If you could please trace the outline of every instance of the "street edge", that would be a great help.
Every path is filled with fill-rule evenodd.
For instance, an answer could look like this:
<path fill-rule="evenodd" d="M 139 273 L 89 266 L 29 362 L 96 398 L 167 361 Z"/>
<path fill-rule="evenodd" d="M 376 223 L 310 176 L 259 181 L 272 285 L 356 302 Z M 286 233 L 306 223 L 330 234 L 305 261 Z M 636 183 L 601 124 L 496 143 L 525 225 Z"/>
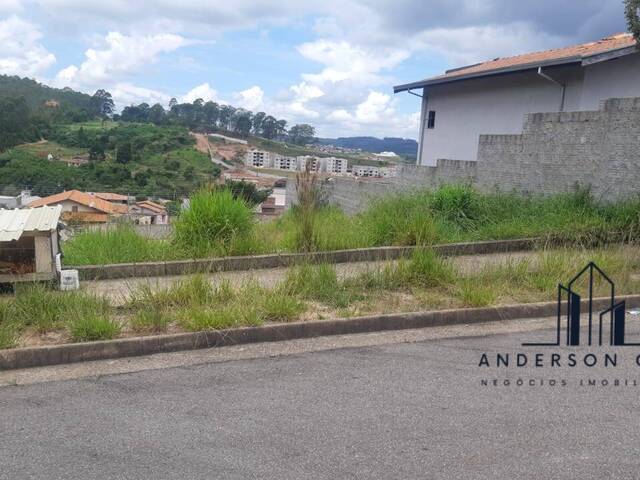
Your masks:
<path fill-rule="evenodd" d="M 102 360 L 243 344 L 283 341 L 316 337 L 435 327 L 464 324 L 484 323 L 510 320 L 554 316 L 557 311 L 557 302 L 536 303 L 477 308 L 456 309 L 366 316 L 352 318 L 288 323 L 220 330 L 126 338 L 104 341 L 0 350 L 0 371 L 98 360 Z M 640 295 L 626 295 L 617 298 L 625 301 L 628 307 L 640 307 Z M 607 308 L 611 298 L 594 298 L 593 309 Z"/>

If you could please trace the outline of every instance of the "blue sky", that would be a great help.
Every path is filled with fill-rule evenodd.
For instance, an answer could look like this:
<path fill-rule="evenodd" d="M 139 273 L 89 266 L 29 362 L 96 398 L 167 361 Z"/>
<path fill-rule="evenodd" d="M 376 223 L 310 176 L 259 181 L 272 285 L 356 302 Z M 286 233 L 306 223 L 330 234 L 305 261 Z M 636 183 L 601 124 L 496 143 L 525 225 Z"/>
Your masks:
<path fill-rule="evenodd" d="M 265 111 L 293 123 L 306 122 L 315 125 L 320 136 L 362 135 L 416 137 L 420 99 L 406 94 L 393 95 L 391 86 L 439 74 L 447 68 L 498 57 L 593 40 L 625 30 L 621 0 L 457 0 L 233 0 L 151 0 L 136 2 L 128 0 L 0 0 L 0 73 L 32 77 L 44 83 L 93 93 L 98 87 L 110 90 L 119 106 L 142 102 L 167 104 L 171 96 L 185 102 L 200 98 L 226 103 L 256 111 Z"/>

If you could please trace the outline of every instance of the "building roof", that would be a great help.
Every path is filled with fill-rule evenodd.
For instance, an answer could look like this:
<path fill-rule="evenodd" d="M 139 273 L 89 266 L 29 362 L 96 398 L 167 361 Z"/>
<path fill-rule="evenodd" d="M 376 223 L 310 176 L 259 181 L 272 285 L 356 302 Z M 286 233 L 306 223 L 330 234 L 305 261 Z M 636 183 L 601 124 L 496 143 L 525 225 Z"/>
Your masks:
<path fill-rule="evenodd" d="M 112 202 L 115 201 L 128 201 L 128 196 L 115 193 L 107 192 L 94 192 L 90 194 L 101 199 Z"/>
<path fill-rule="evenodd" d="M 19 239 L 24 232 L 50 232 L 56 229 L 57 227 L 62 208 L 59 204 L 58 206 L 50 207 L 46 206 L 38 208 L 17 210 L 8 210 L 0 209 L 0 241 L 5 242 Z"/>
<path fill-rule="evenodd" d="M 141 208 L 145 208 L 154 212 L 158 214 L 166 214 L 166 208 L 163 206 L 154 202 L 150 201 L 146 200 L 148 201 L 142 201 L 136 202 L 136 206 L 137 205 Z"/>
<path fill-rule="evenodd" d="M 510 57 L 498 58 L 484 62 L 459 68 L 448 70 L 445 74 L 408 84 L 394 86 L 395 93 L 425 86 L 448 83 L 455 81 L 526 70 L 547 66 L 570 64 L 588 65 L 637 52 L 636 42 L 631 34 L 622 33 L 603 38 L 601 40 L 573 46 L 530 53 Z"/>
<path fill-rule="evenodd" d="M 124 214 L 128 213 L 128 209 L 126 205 L 122 205 L 114 204 L 87 193 L 76 190 L 69 190 L 61 193 L 46 197 L 40 199 L 30 203 L 29 207 L 36 207 L 55 204 L 65 201 L 71 201 L 86 206 L 104 213 L 113 214 Z"/>

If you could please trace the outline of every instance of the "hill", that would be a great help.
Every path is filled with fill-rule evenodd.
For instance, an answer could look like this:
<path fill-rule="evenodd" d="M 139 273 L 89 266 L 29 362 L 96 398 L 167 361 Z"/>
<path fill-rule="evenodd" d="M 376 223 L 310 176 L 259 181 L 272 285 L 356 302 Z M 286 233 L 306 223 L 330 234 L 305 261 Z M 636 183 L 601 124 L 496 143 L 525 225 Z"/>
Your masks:
<path fill-rule="evenodd" d="M 214 180 L 220 173 L 219 167 L 212 164 L 210 158 L 196 149 L 194 137 L 183 127 L 162 127 L 146 124 L 88 122 L 79 124 L 57 125 L 45 140 L 17 146 L 0 155 L 0 194 L 14 194 L 22 188 L 30 188 L 35 195 L 48 195 L 64 189 L 78 189 L 92 191 L 109 191 L 126 194 L 145 195 L 159 195 L 169 198 L 174 194 L 184 194 Z M 81 165 L 70 164 L 71 159 L 81 159 Z"/>
<path fill-rule="evenodd" d="M 375 153 L 380 153 L 386 151 L 392 151 L 399 155 L 414 157 L 417 156 L 418 142 L 412 139 L 408 139 L 391 137 L 386 137 L 382 139 L 368 136 L 363 136 L 359 137 L 320 138 L 317 143 L 324 145 L 332 145 L 343 148 L 360 149 L 364 151 Z"/>
<path fill-rule="evenodd" d="M 60 89 L 47 86 L 39 83 L 32 79 L 15 76 L 0 75 L 0 98 L 15 98 L 24 97 L 28 107 L 32 111 L 36 111 L 42 109 L 57 109 L 68 115 L 83 116 L 77 120 L 86 120 L 95 116 L 99 113 L 91 95 L 75 91 L 69 88 Z"/>

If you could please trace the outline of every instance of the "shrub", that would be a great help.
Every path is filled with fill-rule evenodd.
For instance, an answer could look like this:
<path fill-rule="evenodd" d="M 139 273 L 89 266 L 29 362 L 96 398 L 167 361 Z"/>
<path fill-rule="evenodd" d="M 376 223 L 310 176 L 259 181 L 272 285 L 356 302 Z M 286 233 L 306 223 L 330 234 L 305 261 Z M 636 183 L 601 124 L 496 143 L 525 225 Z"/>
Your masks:
<path fill-rule="evenodd" d="M 254 223 L 254 216 L 250 207 L 241 199 L 236 199 L 228 189 L 217 189 L 213 190 L 201 190 L 191 197 L 189 208 L 181 212 L 174 224 L 176 244 L 195 257 L 220 252 L 228 252 L 230 244 L 237 238 L 251 235 Z"/>
<path fill-rule="evenodd" d="M 119 323 L 105 316 L 93 315 L 86 315 L 74 318 L 68 324 L 70 333 L 73 341 L 77 342 L 90 341 L 107 340 L 112 339 L 120 333 L 121 327 Z"/>

